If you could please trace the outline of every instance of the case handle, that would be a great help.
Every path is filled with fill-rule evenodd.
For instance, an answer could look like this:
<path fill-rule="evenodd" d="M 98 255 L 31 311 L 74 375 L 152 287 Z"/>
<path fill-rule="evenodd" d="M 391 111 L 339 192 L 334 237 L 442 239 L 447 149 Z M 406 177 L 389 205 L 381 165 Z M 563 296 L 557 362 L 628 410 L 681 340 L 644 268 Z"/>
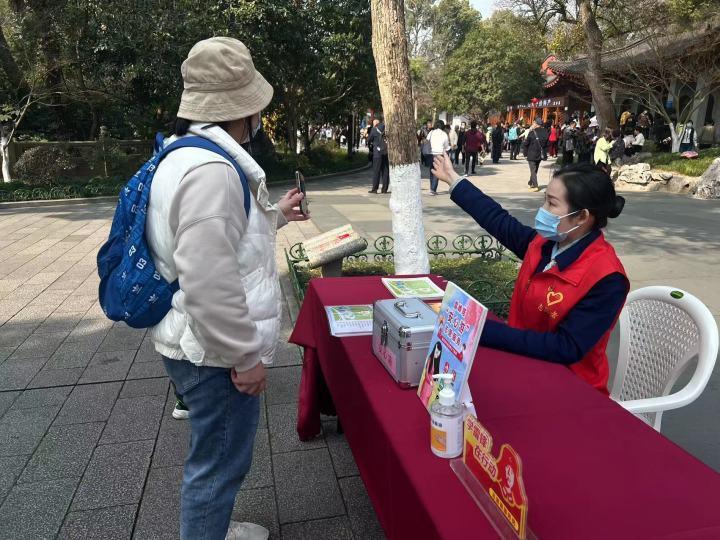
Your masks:
<path fill-rule="evenodd" d="M 417 312 L 410 312 L 405 309 L 406 303 L 405 301 L 399 301 L 394 303 L 395 309 L 402 313 L 404 317 L 409 318 L 419 318 L 421 313 Z"/>

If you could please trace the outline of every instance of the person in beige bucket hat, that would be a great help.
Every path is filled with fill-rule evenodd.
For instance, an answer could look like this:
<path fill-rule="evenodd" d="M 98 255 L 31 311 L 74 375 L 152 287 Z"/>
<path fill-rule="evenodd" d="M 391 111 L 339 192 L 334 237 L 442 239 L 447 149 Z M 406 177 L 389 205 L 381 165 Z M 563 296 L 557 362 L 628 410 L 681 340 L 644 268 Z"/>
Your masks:
<path fill-rule="evenodd" d="M 193 121 L 216 122 L 224 122 L 251 117 L 266 108 L 273 98 L 273 88 L 255 68 L 249 51 L 245 45 L 237 39 L 225 37 L 216 37 L 197 43 L 190 51 L 181 68 L 184 88 L 178 113 L 178 117 Z"/>
<path fill-rule="evenodd" d="M 182 540 L 267 539 L 270 533 L 260 525 L 231 521 L 234 500 L 251 463 L 259 413 L 259 396 L 266 386 L 265 364 L 271 363 L 279 337 L 281 298 L 274 252 L 276 229 L 290 222 L 308 219 L 298 208 L 303 195 L 293 188 L 275 205 L 269 204 L 264 171 L 244 148 L 261 129 L 261 111 L 271 103 L 273 88 L 255 68 L 250 52 L 242 42 L 229 37 L 215 37 L 193 45 L 181 69 L 184 87 L 173 134 L 163 145 L 184 137 L 200 137 L 220 147 L 224 155 L 206 148 L 185 147 L 172 152 L 160 163 L 153 180 L 146 222 L 147 241 L 158 272 L 169 282 L 179 281 L 179 289 L 173 297 L 172 308 L 160 323 L 151 329 L 150 338 L 163 359 L 167 373 L 190 413 L 191 443 L 185 463 L 181 497 L 181 535 Z"/>

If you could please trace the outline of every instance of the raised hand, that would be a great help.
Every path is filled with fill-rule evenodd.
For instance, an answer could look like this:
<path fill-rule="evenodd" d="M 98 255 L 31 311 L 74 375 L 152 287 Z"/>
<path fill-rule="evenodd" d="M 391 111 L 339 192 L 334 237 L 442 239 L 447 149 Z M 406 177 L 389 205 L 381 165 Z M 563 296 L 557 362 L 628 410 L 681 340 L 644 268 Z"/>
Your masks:
<path fill-rule="evenodd" d="M 432 169 L 433 174 L 440 180 L 451 186 L 461 176 L 455 171 L 451 158 L 445 153 L 434 157 Z"/>

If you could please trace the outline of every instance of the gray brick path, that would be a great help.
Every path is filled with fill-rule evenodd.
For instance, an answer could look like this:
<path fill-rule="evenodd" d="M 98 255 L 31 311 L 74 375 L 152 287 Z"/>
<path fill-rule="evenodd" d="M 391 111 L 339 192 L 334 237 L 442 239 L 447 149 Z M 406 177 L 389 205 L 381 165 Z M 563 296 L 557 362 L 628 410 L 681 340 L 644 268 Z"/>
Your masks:
<path fill-rule="evenodd" d="M 128 538 L 147 539 L 177 538 L 180 482 L 189 426 L 170 417 L 173 401 L 164 369 L 144 332 L 107 321 L 97 304 L 95 253 L 106 237 L 115 202 L 91 202 L 76 204 L 0 206 L 0 540 L 25 538 L 102 539 Z M 347 443 L 329 418 L 323 423 L 324 435 L 302 444 L 295 434 L 296 403 L 301 359 L 297 348 L 286 343 L 298 310 L 286 273 L 281 279 L 285 301 L 281 342 L 265 395 L 252 468 L 236 501 L 235 518 L 265 524 L 277 539 L 379 539 L 383 537 Z M 674 284 L 699 296 L 720 320 L 719 243 L 717 233 L 717 203 L 667 194 L 629 194 L 625 212 L 608 230 L 635 288 L 653 284 Z M 284 227 L 278 234 L 278 268 L 285 270 L 283 248 L 349 221 L 367 238 L 391 232 L 387 196 L 368 195 L 369 174 L 362 173 L 343 178 L 308 183 L 313 221 Z M 717 368 L 703 395 L 692 405 L 664 414 L 663 434 L 715 469 L 720 471 L 720 423 L 716 422 L 720 399 L 720 372 Z M 473 181 L 526 223 L 530 224 L 543 194 L 527 194 L 527 164 L 503 160 L 500 165 L 483 166 Z M 426 234 L 481 233 L 476 224 L 441 193 L 441 197 L 424 197 Z M 544 163 L 541 179 L 548 178 L 548 165 Z"/>
<path fill-rule="evenodd" d="M 106 320 L 98 305 L 95 255 L 107 236 L 114 206 L 112 201 L 0 208 L 0 539 L 177 539 L 179 527 L 179 491 L 189 434 L 188 423 L 170 418 L 174 400 L 161 362 L 144 332 Z M 325 433 L 314 441 L 300 443 L 294 430 L 301 358 L 298 348 L 286 343 L 297 309 L 286 275 L 282 280 L 286 303 L 280 347 L 274 367 L 269 370 L 269 388 L 263 400 L 253 464 L 235 504 L 234 518 L 264 524 L 272 533 L 272 538 L 300 539 L 383 538 L 345 438 L 336 432 L 334 421 L 324 423 Z M 292 225 L 280 234 L 278 254 L 281 271 L 286 267 L 282 248 L 318 231 L 312 224 Z"/>

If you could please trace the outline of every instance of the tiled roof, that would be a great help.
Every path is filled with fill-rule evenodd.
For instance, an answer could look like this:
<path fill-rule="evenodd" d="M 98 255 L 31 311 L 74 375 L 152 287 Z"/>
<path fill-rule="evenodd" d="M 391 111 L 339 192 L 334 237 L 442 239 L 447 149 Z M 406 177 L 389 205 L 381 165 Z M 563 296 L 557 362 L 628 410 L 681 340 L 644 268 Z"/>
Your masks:
<path fill-rule="evenodd" d="M 631 35 L 626 36 L 628 43 L 620 47 L 616 47 L 602 53 L 601 61 L 604 69 L 621 68 L 629 62 L 634 63 L 640 62 L 657 61 L 658 50 L 663 60 L 683 54 L 690 48 L 699 44 L 706 39 L 715 39 L 717 44 L 717 37 L 720 32 L 720 21 L 715 20 L 703 24 L 691 30 L 662 36 L 655 35 L 638 38 Z M 558 74 L 569 75 L 581 75 L 587 70 L 587 56 L 581 56 L 571 60 L 550 62 L 548 66 Z"/>

